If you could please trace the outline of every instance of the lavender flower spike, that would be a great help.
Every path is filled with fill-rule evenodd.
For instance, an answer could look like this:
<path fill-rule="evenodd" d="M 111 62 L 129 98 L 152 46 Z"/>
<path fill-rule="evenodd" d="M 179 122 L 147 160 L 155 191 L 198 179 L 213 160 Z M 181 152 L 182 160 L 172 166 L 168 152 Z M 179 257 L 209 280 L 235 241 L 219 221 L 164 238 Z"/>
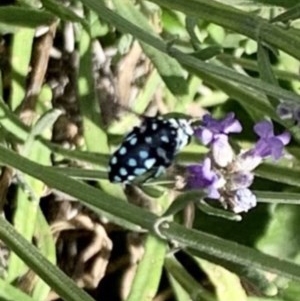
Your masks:
<path fill-rule="evenodd" d="M 211 158 L 207 158 L 203 160 L 203 164 L 192 165 L 187 167 L 187 174 L 188 172 L 187 181 L 187 186 L 191 189 L 203 189 L 206 191 L 208 198 L 218 199 L 220 198 L 220 194 L 218 190 L 221 187 L 225 185 L 225 180 L 217 175 L 211 168 Z"/>

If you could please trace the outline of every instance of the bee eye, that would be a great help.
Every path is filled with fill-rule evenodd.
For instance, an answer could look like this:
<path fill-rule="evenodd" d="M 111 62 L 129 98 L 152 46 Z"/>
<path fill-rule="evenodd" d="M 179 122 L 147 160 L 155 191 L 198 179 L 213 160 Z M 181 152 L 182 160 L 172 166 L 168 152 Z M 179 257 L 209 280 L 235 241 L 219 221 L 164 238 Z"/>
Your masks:
<path fill-rule="evenodd" d="M 142 182 L 149 179 L 157 177 L 163 173 L 167 167 L 171 165 L 176 154 L 185 146 L 189 143 L 190 139 L 194 132 L 192 127 L 189 122 L 184 119 L 174 118 L 167 119 L 160 116 L 154 117 L 146 117 L 140 127 L 135 127 L 124 139 L 122 143 L 110 158 L 108 170 L 108 177 L 111 182 L 128 183 L 143 177 Z"/>

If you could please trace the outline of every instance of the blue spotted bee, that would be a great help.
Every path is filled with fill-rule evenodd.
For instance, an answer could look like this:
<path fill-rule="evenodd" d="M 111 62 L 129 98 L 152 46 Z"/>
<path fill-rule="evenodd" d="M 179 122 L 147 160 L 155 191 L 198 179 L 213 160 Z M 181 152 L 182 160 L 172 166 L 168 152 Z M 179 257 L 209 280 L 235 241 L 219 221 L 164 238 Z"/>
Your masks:
<path fill-rule="evenodd" d="M 147 179 L 156 178 L 164 172 L 166 168 L 170 166 L 176 154 L 185 146 L 189 143 L 194 132 L 191 122 L 185 118 L 175 117 L 168 118 L 160 116 L 154 117 L 144 117 L 140 126 L 136 126 L 124 139 L 121 145 L 112 155 L 109 162 L 108 173 L 108 177 L 111 182 L 118 183 L 130 183 L 136 180 L 144 177 L 143 182 Z"/>

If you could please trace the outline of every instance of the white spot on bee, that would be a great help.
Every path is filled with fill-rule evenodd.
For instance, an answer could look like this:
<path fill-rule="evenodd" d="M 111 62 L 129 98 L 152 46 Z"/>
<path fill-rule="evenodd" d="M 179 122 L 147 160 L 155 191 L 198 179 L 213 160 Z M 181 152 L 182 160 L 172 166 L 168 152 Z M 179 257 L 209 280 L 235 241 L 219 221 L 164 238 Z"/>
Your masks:
<path fill-rule="evenodd" d="M 152 168 L 156 161 L 156 160 L 155 158 L 151 158 L 146 160 L 145 159 L 144 166 L 148 169 Z"/>
<path fill-rule="evenodd" d="M 169 119 L 168 120 L 169 124 L 171 124 L 174 128 L 178 128 L 179 126 L 178 122 L 175 120 L 177 119 L 171 118 Z"/>
<path fill-rule="evenodd" d="M 121 182 L 121 178 L 118 176 L 114 176 L 114 182 Z"/>
<path fill-rule="evenodd" d="M 166 151 L 161 148 L 157 148 L 157 155 L 165 160 L 166 163 L 168 163 L 171 161 L 167 158 L 166 154 Z"/>
<path fill-rule="evenodd" d="M 133 138 L 129 140 L 129 142 L 131 145 L 135 145 L 137 141 L 137 139 L 138 138 L 134 137 Z"/>
<path fill-rule="evenodd" d="M 127 178 L 128 181 L 132 181 L 135 177 L 136 176 L 131 175 L 130 174 Z"/>
<path fill-rule="evenodd" d="M 127 174 L 127 170 L 124 168 L 120 168 L 119 172 L 121 176 L 126 176 Z"/>
<path fill-rule="evenodd" d="M 145 138 L 146 143 L 151 144 L 152 142 L 152 137 L 149 136 Z"/>
<path fill-rule="evenodd" d="M 140 133 L 144 133 L 146 130 L 148 128 L 144 125 L 140 127 Z"/>
<path fill-rule="evenodd" d="M 130 158 L 128 161 L 128 165 L 132 167 L 134 167 L 138 164 L 137 163 L 136 159 Z"/>
<path fill-rule="evenodd" d="M 157 123 L 153 123 L 152 126 L 151 126 L 153 131 L 155 131 L 158 127 Z"/>
<path fill-rule="evenodd" d="M 169 141 L 169 137 L 164 135 L 165 136 L 162 136 L 160 137 L 161 141 L 168 143 Z"/>
<path fill-rule="evenodd" d="M 143 150 L 139 152 L 139 154 L 140 158 L 145 159 L 147 158 L 149 154 L 147 153 L 149 152 Z"/>
<path fill-rule="evenodd" d="M 126 146 L 125 148 L 124 146 L 120 148 L 119 153 L 119 154 L 124 155 L 125 155 L 127 151 Z"/>
<path fill-rule="evenodd" d="M 146 169 L 144 168 L 137 168 L 134 170 L 134 174 L 137 175 L 137 176 L 142 174 L 146 172 Z"/>
<path fill-rule="evenodd" d="M 110 163 L 114 165 L 114 164 L 118 163 L 116 162 L 118 161 L 116 156 L 113 156 L 110 161 Z"/>

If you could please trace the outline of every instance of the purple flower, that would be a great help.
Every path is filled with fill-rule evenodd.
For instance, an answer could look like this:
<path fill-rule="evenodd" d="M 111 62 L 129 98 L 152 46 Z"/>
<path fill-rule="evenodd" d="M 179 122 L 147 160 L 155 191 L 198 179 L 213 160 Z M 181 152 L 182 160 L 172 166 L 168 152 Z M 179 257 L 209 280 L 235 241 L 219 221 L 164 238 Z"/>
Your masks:
<path fill-rule="evenodd" d="M 287 132 L 277 135 L 274 134 L 273 124 L 268 121 L 264 121 L 257 123 L 254 127 L 254 132 L 260 137 L 254 147 L 248 150 L 243 150 L 237 155 L 229 142 L 228 134 L 233 133 L 239 133 L 242 129 L 241 124 L 235 118 L 233 113 L 229 113 L 223 120 L 217 120 L 208 115 L 204 116 L 202 126 L 195 131 L 195 135 L 202 141 L 204 145 L 208 145 L 210 150 L 202 164 L 198 164 L 192 165 L 187 168 L 187 188 L 194 189 L 203 189 L 208 198 L 217 199 L 225 206 L 229 206 L 235 213 L 247 212 L 250 209 L 256 206 L 257 201 L 255 196 L 249 188 L 253 184 L 254 175 L 253 171 L 265 158 L 270 157 L 277 161 L 283 154 L 284 146 L 288 144 L 292 136 Z M 297 112 L 300 121 L 300 105 Z M 295 116 L 296 112 L 294 109 L 293 113 Z"/>
<path fill-rule="evenodd" d="M 234 213 L 239 213 L 246 212 L 250 209 L 256 206 L 257 202 L 256 196 L 248 189 L 247 188 L 243 188 L 236 191 L 230 200 L 230 205 Z"/>
<path fill-rule="evenodd" d="M 289 132 L 285 132 L 280 135 L 275 136 L 274 133 L 273 124 L 268 121 L 264 121 L 257 123 L 254 127 L 254 131 L 260 138 L 252 151 L 253 155 L 258 156 L 264 158 L 271 156 L 274 160 L 278 160 L 283 154 L 283 150 L 285 145 L 286 145 L 290 142 L 291 136 Z"/>
<path fill-rule="evenodd" d="M 211 158 L 207 158 L 203 160 L 203 164 L 192 165 L 187 168 L 188 175 L 187 180 L 187 186 L 191 189 L 203 189 L 207 192 L 207 196 L 210 198 L 217 199 L 221 196 L 218 190 L 221 187 L 225 184 L 224 180 L 218 176 L 216 172 L 211 169 Z"/>
<path fill-rule="evenodd" d="M 225 135 L 226 136 L 230 133 L 237 133 L 241 132 L 242 128 L 242 127 L 239 121 L 235 119 L 235 116 L 233 112 L 227 114 L 227 116 L 223 119 L 219 120 L 215 119 L 209 114 L 207 114 L 203 116 L 202 125 L 200 128 L 195 131 L 195 136 L 199 138 L 205 146 L 211 143 L 221 134 Z"/>
<path fill-rule="evenodd" d="M 230 163 L 231 163 L 234 157 L 234 152 L 231 146 L 228 141 L 228 137 L 225 135 L 221 134 L 216 137 L 214 141 L 211 145 L 211 148 L 212 158 L 217 165 L 224 168 L 225 167 Z"/>
<path fill-rule="evenodd" d="M 211 147 L 212 157 L 216 164 L 217 164 L 221 167 L 226 167 L 233 160 L 234 154 L 233 150 L 228 141 L 228 134 L 241 132 L 242 128 L 240 122 L 235 119 L 234 113 L 229 113 L 226 117 L 220 120 L 215 119 L 209 114 L 204 115 L 202 122 L 202 126 L 195 131 L 195 136 L 201 140 L 204 145 L 210 145 Z"/>
<path fill-rule="evenodd" d="M 240 172 L 235 172 L 230 174 L 230 176 L 227 181 L 226 188 L 231 191 L 240 189 L 244 188 L 248 188 L 253 183 L 254 175 L 254 174 L 248 171 L 238 171 Z"/>
<path fill-rule="evenodd" d="M 292 136 L 287 132 L 285 132 L 280 135 L 275 136 L 272 123 L 268 121 L 263 121 L 258 123 L 254 127 L 254 131 L 260 138 L 252 149 L 240 153 L 235 160 L 232 165 L 232 169 L 235 171 L 251 171 L 255 169 L 259 164 L 261 164 L 264 158 L 271 157 L 275 160 L 278 160 L 281 156 L 282 158 L 284 146 L 288 144 Z"/>

